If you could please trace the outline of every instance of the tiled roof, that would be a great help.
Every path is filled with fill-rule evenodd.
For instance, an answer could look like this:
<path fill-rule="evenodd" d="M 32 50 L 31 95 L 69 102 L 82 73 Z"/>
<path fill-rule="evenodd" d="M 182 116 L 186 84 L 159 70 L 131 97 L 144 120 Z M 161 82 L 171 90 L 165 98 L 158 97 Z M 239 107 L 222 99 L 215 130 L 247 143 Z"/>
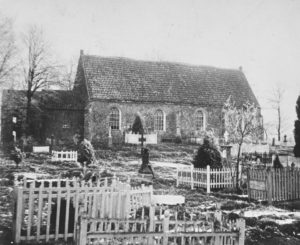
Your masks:
<path fill-rule="evenodd" d="M 90 99 L 118 100 L 123 101 L 152 102 L 191 104 L 201 105 L 204 106 L 209 105 L 222 106 L 230 95 L 237 105 L 241 105 L 247 101 L 259 105 L 257 100 L 251 89 L 247 80 L 242 71 L 231 69 L 222 69 L 213 67 L 201 66 L 195 66 L 183 64 L 166 62 L 155 62 L 134 60 L 125 58 L 114 58 L 85 55 L 81 55 L 81 58 L 87 83 L 88 92 Z"/>
<path fill-rule="evenodd" d="M 84 109 L 84 105 L 72 91 L 62 90 L 44 90 L 40 91 L 36 91 L 32 99 L 32 106 L 38 109 L 46 108 L 49 109 L 67 109 L 80 110 Z M 3 90 L 3 96 L 2 100 L 4 104 L 13 108 L 17 107 L 21 107 L 25 108 L 27 100 L 26 95 L 26 90 Z"/>

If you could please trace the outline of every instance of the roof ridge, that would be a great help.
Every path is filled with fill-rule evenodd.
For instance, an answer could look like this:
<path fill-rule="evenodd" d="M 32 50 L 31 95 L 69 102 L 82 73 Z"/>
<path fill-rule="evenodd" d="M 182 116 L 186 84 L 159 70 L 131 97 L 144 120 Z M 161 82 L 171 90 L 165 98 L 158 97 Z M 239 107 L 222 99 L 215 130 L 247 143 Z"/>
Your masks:
<path fill-rule="evenodd" d="M 239 69 L 241 68 L 233 68 L 219 67 L 207 65 L 201 65 L 193 64 L 185 62 L 176 61 L 160 60 L 159 61 L 151 60 L 137 59 L 128 57 L 116 56 L 104 56 L 88 54 L 84 54 L 81 56 L 86 57 L 90 57 L 104 59 L 117 59 L 127 61 L 141 62 L 145 63 L 162 64 L 168 64 L 179 65 L 183 66 L 190 67 L 204 68 L 221 70 L 236 71 L 242 73 L 244 72 Z"/>

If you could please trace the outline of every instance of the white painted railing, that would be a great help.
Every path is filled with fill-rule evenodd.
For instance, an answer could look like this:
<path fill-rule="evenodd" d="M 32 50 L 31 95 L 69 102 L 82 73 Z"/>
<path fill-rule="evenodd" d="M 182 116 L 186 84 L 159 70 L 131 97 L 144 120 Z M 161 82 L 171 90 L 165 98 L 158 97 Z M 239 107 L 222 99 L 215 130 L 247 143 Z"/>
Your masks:
<path fill-rule="evenodd" d="M 51 161 L 77 161 L 77 152 L 75 151 L 52 151 L 52 156 Z"/>
<path fill-rule="evenodd" d="M 228 188 L 233 188 L 235 185 L 235 176 L 236 170 L 231 168 L 211 169 L 209 165 L 205 168 L 194 168 L 192 164 L 191 166 L 181 168 L 177 168 L 177 187 L 181 184 L 187 185 L 191 186 L 191 190 L 195 187 L 200 187 L 206 189 L 207 193 L 210 193 L 211 189 Z"/>

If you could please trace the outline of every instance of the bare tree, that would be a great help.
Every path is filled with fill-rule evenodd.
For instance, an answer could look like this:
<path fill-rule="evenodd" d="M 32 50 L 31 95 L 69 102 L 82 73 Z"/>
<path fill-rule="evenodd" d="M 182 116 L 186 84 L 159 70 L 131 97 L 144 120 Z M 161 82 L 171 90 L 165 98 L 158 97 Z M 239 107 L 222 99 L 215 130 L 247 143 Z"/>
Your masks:
<path fill-rule="evenodd" d="M 230 143 L 238 143 L 238 152 L 236 170 L 236 188 L 239 189 L 239 167 L 241 151 L 242 146 L 245 140 L 247 139 L 252 141 L 260 135 L 262 134 L 262 123 L 260 119 L 260 109 L 253 104 L 246 103 L 242 106 L 240 108 L 236 106 L 229 98 L 226 102 L 223 109 L 225 118 L 225 129 L 228 133 Z"/>
<path fill-rule="evenodd" d="M 75 77 L 76 70 L 75 63 L 72 61 L 70 61 L 68 65 L 62 66 L 59 73 L 60 73 L 60 83 L 61 83 L 60 87 L 63 89 L 68 90 L 72 90 L 73 88 L 74 81 Z"/>
<path fill-rule="evenodd" d="M 278 85 L 276 85 L 272 92 L 272 96 L 273 97 L 269 98 L 269 102 L 270 102 L 273 109 L 276 110 L 277 116 L 276 130 L 277 132 L 277 139 L 280 143 L 281 139 L 281 136 L 283 124 L 282 107 L 281 109 L 285 90 L 281 87 Z"/>
<path fill-rule="evenodd" d="M 7 82 L 7 81 L 9 77 L 13 71 L 15 69 L 16 65 L 13 60 L 16 53 L 16 50 L 14 34 L 12 30 L 13 28 L 13 24 L 11 20 L 7 18 L 1 17 L 1 14 L 0 16 L 0 85 L 2 85 Z"/>
<path fill-rule="evenodd" d="M 23 42 L 26 53 L 23 61 L 24 79 L 25 84 L 27 92 L 26 94 L 27 98 L 26 119 L 26 133 L 30 135 L 30 120 L 31 116 L 30 116 L 32 104 L 32 99 L 35 93 L 40 89 L 49 88 L 49 86 L 58 82 L 57 73 L 57 67 L 55 66 L 50 53 L 50 48 L 44 37 L 43 31 L 35 26 L 31 26 L 28 32 L 24 35 Z"/>

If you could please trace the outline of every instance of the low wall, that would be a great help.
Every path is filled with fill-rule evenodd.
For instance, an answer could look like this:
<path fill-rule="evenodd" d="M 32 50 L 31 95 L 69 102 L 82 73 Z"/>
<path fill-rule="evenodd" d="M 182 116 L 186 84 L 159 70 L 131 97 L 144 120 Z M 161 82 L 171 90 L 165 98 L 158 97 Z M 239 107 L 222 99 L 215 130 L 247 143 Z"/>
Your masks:
<path fill-rule="evenodd" d="M 125 136 L 125 143 L 134 144 L 141 144 L 141 142 L 140 140 L 142 136 L 140 134 L 136 134 L 126 133 Z M 144 144 L 157 144 L 157 135 L 156 133 L 154 134 L 144 134 L 143 136 L 145 139 Z"/>
<path fill-rule="evenodd" d="M 264 152 L 269 153 L 270 151 L 270 146 L 267 144 L 250 144 L 244 143 L 242 146 L 241 153 L 266 153 Z M 233 144 L 231 150 L 231 155 L 233 156 L 237 156 L 238 154 L 238 144 Z"/>

